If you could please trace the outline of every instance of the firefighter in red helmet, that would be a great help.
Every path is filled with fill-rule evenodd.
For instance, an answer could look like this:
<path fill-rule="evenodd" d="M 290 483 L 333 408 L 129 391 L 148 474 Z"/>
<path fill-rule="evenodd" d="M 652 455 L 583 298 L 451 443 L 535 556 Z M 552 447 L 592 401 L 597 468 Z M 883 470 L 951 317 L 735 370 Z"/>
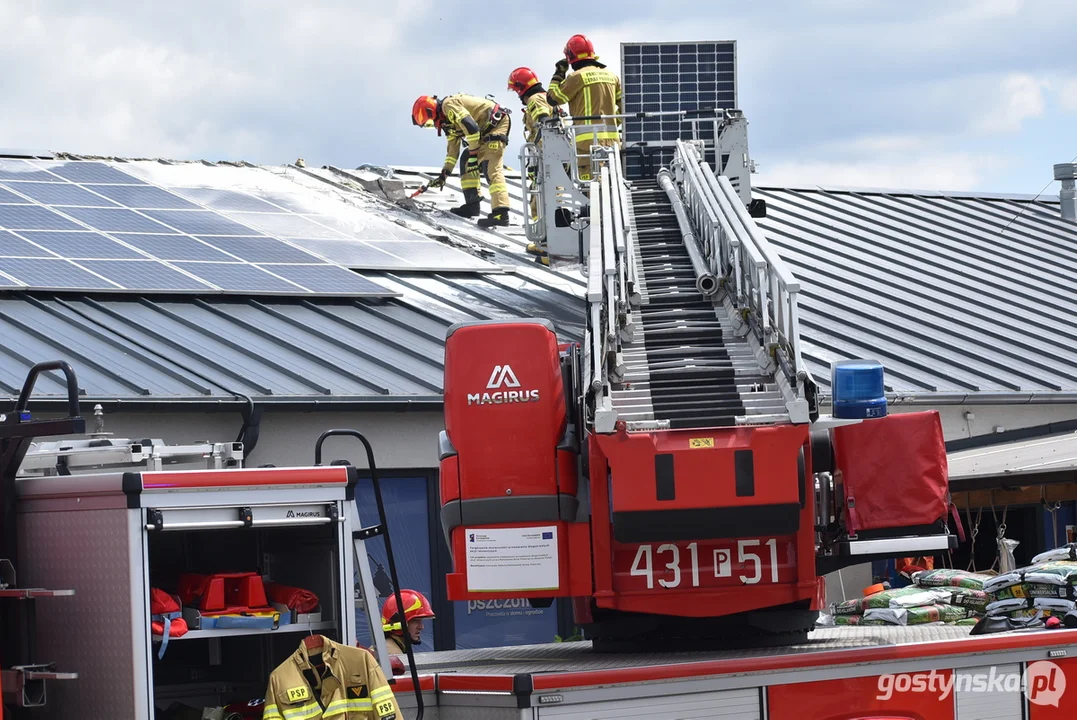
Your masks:
<path fill-rule="evenodd" d="M 440 175 L 428 186 L 441 187 L 456 165 L 462 142 L 467 142 L 467 158 L 461 182 L 466 204 L 451 211 L 462 217 L 473 217 L 480 214 L 480 172 L 484 172 L 488 180 L 492 211 L 488 217 L 478 219 L 478 225 L 484 227 L 509 225 L 509 202 L 508 187 L 504 177 L 503 156 L 508 143 L 511 124 L 508 109 L 489 99 L 463 94 L 456 94 L 440 99 L 435 96 L 419 96 L 413 105 L 412 114 L 413 124 L 420 127 L 435 127 L 440 135 L 444 130 L 448 143 L 446 157 Z"/>
<path fill-rule="evenodd" d="M 404 607 L 402 624 L 395 593 L 390 595 L 382 607 L 381 616 L 388 654 L 406 654 L 405 642 L 403 638 L 403 628 L 405 624 L 412 646 L 420 645 L 425 619 L 434 619 L 435 615 L 428 600 L 422 593 L 408 589 L 401 589 L 400 594 Z"/>
<path fill-rule="evenodd" d="M 619 78 L 601 63 L 592 43 L 587 37 L 577 34 L 569 39 L 564 48 L 564 58 L 556 63 L 555 72 L 550 82 L 548 94 L 551 105 L 557 106 L 568 104 L 570 116 L 577 117 L 623 114 L 622 86 Z M 578 128 L 576 136 L 579 181 L 589 182 L 591 178 L 590 153 L 592 145 L 611 146 L 619 141 L 619 130 L 607 127 L 589 131 Z M 621 126 L 621 119 L 613 120 L 574 120 L 574 125 L 612 125 Z M 568 75 L 569 66 L 574 71 Z"/>

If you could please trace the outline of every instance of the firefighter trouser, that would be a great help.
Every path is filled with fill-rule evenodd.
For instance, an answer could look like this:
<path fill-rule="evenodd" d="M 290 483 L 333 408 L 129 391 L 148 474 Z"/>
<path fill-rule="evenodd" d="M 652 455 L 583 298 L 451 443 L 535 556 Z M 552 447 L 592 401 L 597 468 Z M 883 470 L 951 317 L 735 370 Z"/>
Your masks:
<path fill-rule="evenodd" d="M 464 174 L 461 183 L 463 189 L 480 188 L 480 172 L 484 173 L 489 184 L 492 208 L 509 208 L 508 186 L 505 180 L 503 165 L 503 157 L 509 135 L 510 122 L 507 116 L 496 126 L 485 134 L 478 147 L 478 161 L 482 169 Z"/>
<path fill-rule="evenodd" d="M 578 179 L 582 182 L 591 182 L 591 145 L 598 145 L 608 147 L 613 146 L 618 139 L 618 132 L 613 130 L 606 130 L 603 126 L 599 126 L 596 139 L 596 132 L 583 129 L 576 134 L 576 146 Z"/>

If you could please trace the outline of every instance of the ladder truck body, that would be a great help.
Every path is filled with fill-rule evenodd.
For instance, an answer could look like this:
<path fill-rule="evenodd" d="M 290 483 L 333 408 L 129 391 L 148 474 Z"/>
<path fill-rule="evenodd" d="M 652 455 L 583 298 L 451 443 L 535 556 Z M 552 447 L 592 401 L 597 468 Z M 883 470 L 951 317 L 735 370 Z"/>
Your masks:
<path fill-rule="evenodd" d="M 938 413 L 886 414 L 884 397 L 854 395 L 882 378 L 876 363 L 836 362 L 833 375 L 835 416 L 819 414 L 818 387 L 800 352 L 798 301 L 801 286 L 754 220 L 766 210 L 750 198 L 746 121 L 738 111 L 720 111 L 713 116 L 720 173 L 706 162 L 703 142 L 676 141 L 672 161 L 652 178 L 626 180 L 622 147 L 592 147 L 592 182 L 578 183 L 573 128 L 558 117 L 545 125 L 540 145 L 525 146 L 520 158 L 537 179 L 524 193 L 539 198 L 540 214 L 526 225 L 530 236 L 545 239 L 553 265 L 581 264 L 587 277 L 587 332 L 582 346 L 560 344 L 547 320 L 466 323 L 448 330 L 445 354 L 445 429 L 440 438 L 442 521 L 455 566 L 447 582 L 450 600 L 526 597 L 536 606 L 572 597 L 577 621 L 598 648 L 614 649 L 677 639 L 752 644 L 786 643 L 803 639 L 817 617 L 824 573 L 878 557 L 931 554 L 957 547 L 947 523 L 946 457 Z M 698 113 L 687 120 L 697 126 L 707 118 Z"/>

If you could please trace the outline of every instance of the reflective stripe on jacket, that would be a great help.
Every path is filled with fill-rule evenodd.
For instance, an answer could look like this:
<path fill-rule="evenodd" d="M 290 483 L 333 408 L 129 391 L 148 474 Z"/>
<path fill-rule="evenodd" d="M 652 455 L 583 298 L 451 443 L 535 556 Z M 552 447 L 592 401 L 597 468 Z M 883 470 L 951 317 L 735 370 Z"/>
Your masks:
<path fill-rule="evenodd" d="M 620 79 L 612 72 L 604 68 L 589 66 L 574 72 L 562 81 L 555 80 L 551 82 L 549 89 L 550 98 L 555 102 L 569 105 L 569 114 L 574 117 L 623 114 L 623 97 Z M 614 122 L 599 120 L 590 120 L 572 121 L 577 124 L 612 124 L 621 125 L 621 119 Z M 616 139 L 616 133 L 609 133 L 615 136 L 610 139 Z"/>

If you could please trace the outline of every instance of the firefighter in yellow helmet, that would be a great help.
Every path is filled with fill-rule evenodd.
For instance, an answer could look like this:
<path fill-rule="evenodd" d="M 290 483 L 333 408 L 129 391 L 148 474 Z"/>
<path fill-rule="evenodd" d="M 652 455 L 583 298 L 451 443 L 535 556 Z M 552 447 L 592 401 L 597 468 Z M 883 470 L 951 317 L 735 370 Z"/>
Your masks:
<path fill-rule="evenodd" d="M 511 72 L 508 79 L 508 88 L 517 93 L 523 105 L 524 131 L 526 142 L 536 144 L 541 143 L 541 124 L 543 120 L 554 116 L 554 111 L 548 101 L 547 92 L 532 69 L 520 67 Z M 540 255 L 544 264 L 549 264 L 545 244 L 528 243 L 527 249 L 529 253 Z M 537 199 L 532 197 L 530 202 L 531 220 L 537 219 Z M 527 167 L 529 185 L 534 186 L 534 170 Z"/>
<path fill-rule="evenodd" d="M 503 154 L 508 143 L 511 125 L 509 110 L 489 99 L 463 94 L 456 94 L 440 99 L 436 96 L 420 96 L 413 105 L 412 114 L 413 124 L 422 127 L 437 127 L 439 135 L 445 130 L 448 140 L 446 157 L 439 177 L 430 183 L 430 187 L 442 186 L 457 163 L 462 140 L 467 143 L 468 150 L 465 168 L 461 183 L 465 196 L 465 204 L 451 211 L 463 217 L 473 217 L 480 214 L 480 167 L 484 172 L 489 183 L 492 211 L 488 218 L 479 218 L 478 225 L 485 227 L 509 225 L 509 195 L 503 167 Z"/>
<path fill-rule="evenodd" d="M 413 647 L 421 644 L 421 634 L 424 628 L 423 619 L 434 619 L 435 615 L 427 598 L 420 592 L 408 589 L 401 589 L 400 594 L 404 607 L 402 624 L 395 593 L 390 595 L 382 607 L 381 616 L 388 654 L 406 654 L 405 642 L 403 636 L 405 624 Z"/>
<path fill-rule="evenodd" d="M 623 99 L 620 79 L 600 62 L 589 39 L 582 35 L 573 35 L 564 46 L 564 59 L 557 62 L 555 72 L 550 82 L 548 94 L 551 104 L 557 106 L 568 104 L 570 116 L 577 117 L 623 114 Z M 619 141 L 619 132 L 608 128 L 591 131 L 577 128 L 576 141 L 579 180 L 589 182 L 591 178 L 590 149 L 592 145 L 612 146 Z M 575 125 L 612 125 L 621 126 L 621 119 L 612 122 L 608 120 L 573 120 Z M 569 65 L 574 72 L 568 75 Z"/>

